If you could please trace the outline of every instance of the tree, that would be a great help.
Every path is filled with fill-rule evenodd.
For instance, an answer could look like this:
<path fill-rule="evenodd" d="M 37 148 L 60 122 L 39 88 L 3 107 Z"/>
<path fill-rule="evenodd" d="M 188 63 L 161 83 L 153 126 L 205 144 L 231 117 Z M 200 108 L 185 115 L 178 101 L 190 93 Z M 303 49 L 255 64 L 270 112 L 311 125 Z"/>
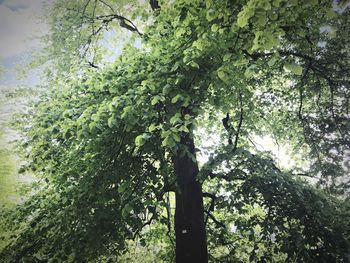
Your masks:
<path fill-rule="evenodd" d="M 49 89 L 22 122 L 32 124 L 25 128 L 27 168 L 38 176 L 37 188 L 24 204 L 5 214 L 4 219 L 16 231 L 0 254 L 7 262 L 25 260 L 36 262 L 55 260 L 77 262 L 113 260 L 127 250 L 127 240 L 134 239 L 143 244 L 153 225 L 171 236 L 173 223 L 176 243 L 175 253 L 177 262 L 207 262 L 209 257 L 212 262 L 264 262 L 268 261 L 345 262 L 349 259 L 348 180 L 349 122 L 349 81 L 348 12 L 340 10 L 341 4 L 333 9 L 331 1 L 285 1 L 281 0 L 219 1 L 189 1 L 137 3 L 106 1 L 60 1 L 53 7 L 51 43 L 46 53 L 54 57 L 51 63 L 54 70 Z M 309 162 L 290 171 L 278 167 L 269 153 L 260 151 L 254 144 L 254 137 L 268 134 L 293 148 L 293 153 Z M 106 66 L 104 34 L 112 25 L 133 34 L 113 63 Z M 209 133 L 217 133 L 217 143 L 209 149 L 209 160 L 199 167 L 198 155 L 205 150 L 201 143 Z M 176 204 L 174 221 L 172 215 L 170 191 L 175 194 Z M 319 189 L 308 184 L 304 177 L 312 177 Z M 134 37 L 141 39 L 141 45 L 133 45 Z"/>

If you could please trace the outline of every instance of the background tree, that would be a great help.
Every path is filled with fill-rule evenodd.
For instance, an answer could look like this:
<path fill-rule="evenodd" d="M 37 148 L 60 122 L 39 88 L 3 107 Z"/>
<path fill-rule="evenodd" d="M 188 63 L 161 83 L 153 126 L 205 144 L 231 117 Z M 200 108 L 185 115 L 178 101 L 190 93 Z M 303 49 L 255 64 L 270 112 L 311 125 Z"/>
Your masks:
<path fill-rule="evenodd" d="M 163 260 L 168 262 L 174 259 L 173 239 L 176 238 L 176 262 L 207 262 L 208 258 L 214 262 L 261 262 L 268 261 L 345 262 L 349 260 L 348 186 L 349 120 L 349 82 L 348 11 L 329 1 L 285 1 L 281 0 L 219 1 L 188 1 L 139 3 L 107 1 L 60 1 L 56 2 L 50 14 L 51 32 L 47 39 L 50 44 L 43 59 L 51 58 L 50 88 L 22 122 L 32 124 L 24 128 L 27 168 L 35 172 L 39 179 L 35 193 L 22 205 L 4 215 L 4 220 L 14 231 L 9 244 L 0 254 L 7 262 L 61 260 L 74 262 L 120 260 L 133 239 L 139 244 L 149 246 L 152 239 Z M 306 160 L 303 167 L 296 167 L 291 171 L 278 167 L 269 153 L 260 151 L 254 144 L 254 137 L 267 134 L 274 137 L 279 143 L 289 144 L 295 154 Z M 111 63 L 104 52 L 110 49 L 107 30 L 112 30 L 112 36 L 125 29 L 132 34 L 125 38 L 121 54 Z M 214 133 L 217 139 L 215 145 L 204 150 L 202 142 Z M 206 163 L 198 165 L 198 156 L 207 150 L 210 156 Z M 319 187 L 310 186 L 303 177 L 310 177 Z M 162 235 L 170 240 L 160 245 L 156 242 Z M 176 199 L 175 218 L 172 208 L 174 194 Z"/>

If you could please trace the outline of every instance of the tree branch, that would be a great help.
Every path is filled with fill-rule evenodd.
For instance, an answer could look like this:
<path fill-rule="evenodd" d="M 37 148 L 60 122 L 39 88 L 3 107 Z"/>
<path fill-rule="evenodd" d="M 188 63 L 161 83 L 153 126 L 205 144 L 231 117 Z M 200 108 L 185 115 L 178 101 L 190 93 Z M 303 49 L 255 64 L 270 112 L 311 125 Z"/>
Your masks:
<path fill-rule="evenodd" d="M 208 210 L 210 213 L 210 211 L 214 211 L 215 203 L 217 197 L 215 195 L 208 193 L 203 193 L 203 197 L 208 197 L 212 199 Z M 208 221 L 209 215 L 210 214 L 207 214 L 207 216 L 205 220 L 205 224 L 206 226 Z"/>
<path fill-rule="evenodd" d="M 158 213 L 152 213 L 152 215 L 150 219 L 143 224 L 140 228 L 136 230 L 134 234 L 132 239 L 135 240 L 135 239 L 139 233 L 145 226 L 150 225 L 151 225 L 152 222 L 155 218 L 156 220 L 157 214 Z"/>
<path fill-rule="evenodd" d="M 310 68 L 311 62 L 309 62 L 307 66 L 306 70 L 305 70 L 300 83 L 299 92 L 299 101 L 300 99 L 298 114 L 299 119 L 303 122 L 302 112 L 303 102 L 303 90 L 304 82 L 308 73 L 308 72 Z"/>
<path fill-rule="evenodd" d="M 152 10 L 154 11 L 158 9 L 160 9 L 160 8 L 159 4 L 157 0 L 150 0 L 149 2 Z"/>
<path fill-rule="evenodd" d="M 89 66 L 90 66 L 97 69 L 100 67 L 98 66 L 93 63 L 89 61 L 88 62 Z"/>
<path fill-rule="evenodd" d="M 115 13 L 115 12 L 111 5 L 107 4 L 105 1 L 101 0 L 98 1 L 100 2 L 106 6 L 114 13 Z"/>
<path fill-rule="evenodd" d="M 119 20 L 120 24 L 120 26 L 132 32 L 136 32 L 141 36 L 144 34 L 142 33 L 141 33 L 133 22 L 127 18 L 123 16 L 116 14 L 113 14 L 109 15 L 105 15 L 97 16 L 96 19 L 102 21 L 102 23 L 107 24 L 114 20 L 115 19 Z"/>
<path fill-rule="evenodd" d="M 207 215 L 217 226 L 217 228 L 222 227 L 222 228 L 226 228 L 226 227 L 223 223 L 219 221 L 208 211 L 204 211 Z"/>
<path fill-rule="evenodd" d="M 237 132 L 236 132 L 234 144 L 233 150 L 234 152 L 237 148 L 239 137 L 240 132 L 243 121 L 243 109 L 242 94 L 240 88 L 239 90 L 239 95 L 240 111 L 240 116 L 239 123 L 237 128 Z"/>

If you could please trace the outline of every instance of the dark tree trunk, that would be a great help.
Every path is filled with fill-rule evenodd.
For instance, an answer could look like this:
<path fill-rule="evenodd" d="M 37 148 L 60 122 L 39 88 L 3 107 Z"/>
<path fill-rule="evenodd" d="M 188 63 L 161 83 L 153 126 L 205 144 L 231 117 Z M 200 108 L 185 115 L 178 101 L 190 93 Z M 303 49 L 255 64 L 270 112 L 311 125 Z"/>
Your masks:
<path fill-rule="evenodd" d="M 204 212 L 202 191 L 200 182 L 197 181 L 198 167 L 197 163 L 192 161 L 192 160 L 187 154 L 182 157 L 179 151 L 173 159 L 178 188 L 176 194 L 175 224 L 176 242 L 176 263 L 204 263 L 208 262 L 208 258 L 206 237 L 204 221 Z M 191 153 L 194 155 L 195 153 L 193 138 L 188 135 L 181 139 L 181 144 L 186 145 Z"/>

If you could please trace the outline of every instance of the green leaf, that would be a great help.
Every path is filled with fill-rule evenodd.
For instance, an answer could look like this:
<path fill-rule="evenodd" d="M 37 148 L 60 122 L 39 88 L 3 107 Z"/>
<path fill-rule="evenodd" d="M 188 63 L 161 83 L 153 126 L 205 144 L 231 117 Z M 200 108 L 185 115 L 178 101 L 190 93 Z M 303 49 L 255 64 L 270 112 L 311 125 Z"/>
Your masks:
<path fill-rule="evenodd" d="M 157 95 L 156 97 L 155 95 L 151 101 L 151 105 L 153 105 L 153 106 L 157 104 L 160 100 L 160 96 Z"/>
<path fill-rule="evenodd" d="M 203 51 L 203 47 L 204 49 L 203 44 L 200 40 L 196 40 L 198 41 L 194 41 L 192 45 L 192 46 L 201 51 Z"/>
<path fill-rule="evenodd" d="M 219 28 L 220 27 L 216 24 L 213 24 L 211 27 L 211 31 L 213 32 L 217 32 Z"/>
<path fill-rule="evenodd" d="M 117 191 L 118 193 L 122 193 L 126 191 L 126 190 L 129 186 L 129 182 L 127 181 L 123 183 L 118 187 Z"/>
<path fill-rule="evenodd" d="M 171 101 L 173 104 L 178 103 L 176 102 L 180 99 L 182 99 L 182 98 L 181 94 L 177 94 L 177 95 L 173 97 Z"/>
<path fill-rule="evenodd" d="M 96 122 L 91 122 L 90 124 L 89 122 L 89 127 L 90 131 L 93 131 L 96 126 Z"/>
<path fill-rule="evenodd" d="M 127 106 L 123 109 L 123 114 L 122 112 L 121 118 L 125 118 L 132 112 L 133 108 L 133 106 L 129 106 L 131 105 Z"/>
<path fill-rule="evenodd" d="M 258 5 L 261 9 L 262 8 L 267 11 L 271 9 L 272 5 L 271 7 L 270 0 L 259 0 Z"/>
<path fill-rule="evenodd" d="M 190 97 L 186 97 L 183 101 L 182 106 L 187 107 L 190 105 L 190 101 L 191 101 Z"/>
<path fill-rule="evenodd" d="M 186 29 L 181 27 L 180 28 L 176 30 L 175 35 L 175 37 L 179 38 L 184 34 L 186 33 Z"/>
<path fill-rule="evenodd" d="M 171 88 L 172 87 L 168 84 L 166 84 L 163 88 L 162 92 L 165 96 L 166 95 L 170 92 Z"/>
<path fill-rule="evenodd" d="M 176 133 L 172 133 L 172 138 L 173 136 L 174 141 L 179 143 L 180 141 L 180 136 Z"/>
<path fill-rule="evenodd" d="M 285 64 L 284 66 L 285 70 L 286 70 L 295 74 L 296 75 L 302 75 L 303 67 L 299 65 L 294 62 L 293 63 Z"/>
<path fill-rule="evenodd" d="M 169 133 L 162 142 L 162 146 L 165 147 L 173 148 L 176 144 L 171 134 Z"/>
<path fill-rule="evenodd" d="M 217 18 L 217 15 L 215 10 L 211 9 L 209 9 L 206 14 L 206 17 L 209 22 L 210 22 Z"/>
<path fill-rule="evenodd" d="M 199 69 L 200 68 L 198 64 L 196 62 L 192 61 L 191 60 L 190 65 L 191 67 Z"/>
<path fill-rule="evenodd" d="M 114 106 L 112 102 L 108 104 L 108 108 L 111 113 L 114 109 Z"/>
<path fill-rule="evenodd" d="M 175 124 L 181 122 L 181 115 L 180 113 L 176 113 L 173 117 L 170 118 L 170 122 L 171 124 Z"/>
<path fill-rule="evenodd" d="M 129 203 L 127 203 L 124 207 L 122 211 L 122 215 L 124 218 L 133 210 L 133 206 Z"/>
<path fill-rule="evenodd" d="M 245 70 L 244 75 L 247 79 L 251 78 L 255 73 L 255 70 L 257 66 L 254 64 L 250 66 Z"/>
<path fill-rule="evenodd" d="M 144 139 L 143 135 L 138 135 L 135 139 L 135 145 L 138 147 L 142 146 L 145 142 Z"/>
<path fill-rule="evenodd" d="M 232 54 L 228 54 L 230 53 L 226 54 L 225 54 L 223 58 L 224 63 L 225 62 L 229 60 L 230 60 L 230 59 L 232 56 Z"/>
<path fill-rule="evenodd" d="M 272 67 L 273 66 L 274 66 L 277 61 L 278 61 L 279 57 L 278 55 L 273 55 L 275 56 L 272 56 L 270 60 L 268 62 L 268 66 Z"/>
<path fill-rule="evenodd" d="M 62 114 L 63 117 L 67 118 L 71 116 L 71 111 L 69 110 L 65 110 Z"/>
<path fill-rule="evenodd" d="M 190 132 L 186 125 L 182 125 L 179 129 L 179 131 L 186 132 L 186 133 Z"/>
<path fill-rule="evenodd" d="M 218 76 L 223 82 L 227 83 L 229 82 L 229 78 L 228 74 L 223 70 L 225 69 L 220 68 L 217 72 Z"/>
<path fill-rule="evenodd" d="M 314 6 L 318 5 L 318 0 L 309 0 L 308 2 L 309 4 Z"/>
<path fill-rule="evenodd" d="M 156 125 L 152 123 L 149 127 L 148 129 L 150 133 L 151 132 L 152 132 L 156 130 L 157 128 L 157 126 Z"/>
<path fill-rule="evenodd" d="M 109 118 L 108 119 L 108 127 L 111 128 L 114 126 L 115 122 L 115 118 L 113 116 Z"/>
<path fill-rule="evenodd" d="M 245 7 L 238 15 L 237 23 L 239 27 L 243 28 L 244 27 L 248 25 L 248 22 L 250 18 L 254 15 L 254 13 L 253 9 L 249 7 Z"/>
<path fill-rule="evenodd" d="M 279 7 L 280 6 L 281 0 L 273 0 L 273 2 L 272 3 L 274 7 Z"/>
<path fill-rule="evenodd" d="M 326 15 L 328 18 L 334 18 L 338 16 L 338 15 L 334 10 L 330 8 L 330 9 L 327 10 Z"/>

